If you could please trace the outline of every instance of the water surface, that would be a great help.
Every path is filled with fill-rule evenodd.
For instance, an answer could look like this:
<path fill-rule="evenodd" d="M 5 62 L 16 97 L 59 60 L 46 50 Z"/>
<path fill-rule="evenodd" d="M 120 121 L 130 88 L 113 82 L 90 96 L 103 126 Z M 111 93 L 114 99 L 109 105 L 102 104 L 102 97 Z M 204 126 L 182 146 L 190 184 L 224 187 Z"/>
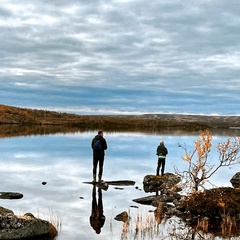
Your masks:
<path fill-rule="evenodd" d="M 1 191 L 21 192 L 25 196 L 19 200 L 1 200 L 0 205 L 13 210 L 15 214 L 23 214 L 30 211 L 37 217 L 61 223 L 60 233 L 57 240 L 130 239 L 157 239 L 164 239 L 174 228 L 174 220 L 162 224 L 149 235 L 140 232 L 136 237 L 135 229 L 140 216 L 143 222 L 156 224 L 153 212 L 155 208 L 134 203 L 132 199 L 149 195 L 142 190 L 142 182 L 145 175 L 155 173 L 157 159 L 156 154 L 156 148 L 160 140 L 164 140 L 169 152 L 166 165 L 166 172 L 174 172 L 174 165 L 181 170 L 186 169 L 186 164 L 180 159 L 184 152 L 178 147 L 178 143 L 184 143 L 191 150 L 198 134 L 187 134 L 161 133 L 155 134 L 124 132 L 104 133 L 109 147 L 106 153 L 103 178 L 107 181 L 130 180 L 137 182 L 134 186 L 125 186 L 121 188 L 110 186 L 107 191 L 102 191 L 102 201 L 105 221 L 100 234 L 97 234 L 90 224 L 89 220 L 92 208 L 92 196 L 93 186 L 82 182 L 92 181 L 92 152 L 90 146 L 92 138 L 96 135 L 95 131 L 64 134 L 40 135 L 5 138 L 0 139 L 1 152 L 0 157 Z M 230 168 L 222 168 L 211 178 L 211 182 L 217 186 L 231 186 L 230 179 L 239 170 L 239 166 L 234 166 Z M 114 220 L 114 216 L 126 210 L 131 216 L 130 226 L 126 226 L 121 222 Z M 214 135 L 213 140 L 213 145 L 226 140 L 228 136 L 222 136 Z M 210 156 L 211 164 L 216 164 L 219 159 L 214 148 Z M 98 190 L 95 198 L 98 202 Z M 42 185 L 43 180 L 48 184 Z"/>

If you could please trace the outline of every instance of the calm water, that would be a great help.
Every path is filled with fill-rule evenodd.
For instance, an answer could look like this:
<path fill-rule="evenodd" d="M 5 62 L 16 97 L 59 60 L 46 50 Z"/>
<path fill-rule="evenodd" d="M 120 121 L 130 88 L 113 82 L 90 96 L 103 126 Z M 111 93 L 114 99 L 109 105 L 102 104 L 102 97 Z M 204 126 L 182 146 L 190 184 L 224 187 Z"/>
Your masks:
<path fill-rule="evenodd" d="M 92 185 L 82 183 L 92 180 L 92 153 L 90 147 L 92 137 L 96 135 L 96 131 L 72 134 L 62 134 L 7 138 L 0 139 L 1 152 L 0 157 L 1 191 L 21 192 L 25 196 L 20 200 L 1 200 L 0 206 L 11 209 L 17 214 L 22 214 L 30 212 L 39 217 L 56 222 L 61 222 L 61 229 L 57 240 L 130 239 L 162 239 L 174 231 L 174 219 L 161 225 L 156 229 L 154 215 L 151 211 L 154 207 L 143 206 L 135 203 L 131 199 L 150 195 L 141 190 L 143 177 L 148 174 L 155 174 L 156 160 L 155 150 L 159 141 L 163 139 L 169 151 L 166 167 L 166 172 L 173 172 L 174 163 L 182 171 L 187 165 L 180 159 L 184 152 L 178 147 L 178 143 L 185 143 L 190 151 L 198 135 L 156 134 L 132 133 L 104 133 L 109 147 L 106 153 L 104 168 L 104 180 L 108 181 L 121 180 L 132 180 L 136 182 L 135 186 L 125 186 L 121 188 L 110 185 L 107 191 L 102 191 L 102 197 L 103 209 L 106 219 L 100 234 L 96 234 L 89 221 L 92 205 Z M 239 165 L 230 168 L 221 168 L 211 179 L 216 186 L 231 186 L 230 179 L 239 169 Z M 114 216 L 126 210 L 131 216 L 130 226 L 126 226 L 121 222 L 114 220 Z M 142 217 L 140 223 L 142 230 L 138 235 L 134 237 L 138 216 Z M 228 136 L 220 136 L 215 135 L 213 141 L 213 145 L 226 140 Z M 218 159 L 214 147 L 211 156 L 211 163 L 216 163 Z M 153 225 L 153 231 L 145 231 L 146 222 Z M 46 181 L 47 185 L 42 185 L 42 181 Z M 98 191 L 95 196 L 98 198 Z"/>

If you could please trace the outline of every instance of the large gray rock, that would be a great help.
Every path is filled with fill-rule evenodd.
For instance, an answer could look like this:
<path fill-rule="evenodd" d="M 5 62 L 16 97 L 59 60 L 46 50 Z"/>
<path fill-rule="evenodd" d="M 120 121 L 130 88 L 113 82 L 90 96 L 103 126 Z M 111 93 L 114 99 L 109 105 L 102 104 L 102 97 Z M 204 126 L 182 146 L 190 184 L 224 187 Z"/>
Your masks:
<path fill-rule="evenodd" d="M 149 205 L 156 206 L 160 203 L 174 203 L 172 202 L 177 201 L 183 196 L 178 193 L 178 192 L 182 190 L 177 184 L 181 181 L 180 177 L 174 174 L 170 173 L 167 173 L 162 176 L 150 175 L 146 175 L 143 180 L 143 187 L 145 192 L 154 192 L 157 194 L 156 195 L 133 199 L 133 201 L 144 205 Z"/>
<path fill-rule="evenodd" d="M 174 174 L 170 173 L 167 173 L 162 176 L 150 175 L 146 175 L 143 180 L 143 187 L 145 192 L 156 192 L 160 191 L 163 193 L 167 193 L 168 191 L 177 192 L 183 190 L 176 185 L 181 181 L 181 178 L 178 176 Z"/>
<path fill-rule="evenodd" d="M 30 213 L 26 213 L 26 214 L 22 216 L 18 216 L 14 215 L 13 211 L 10 210 L 2 207 L 0 207 L 0 239 L 5 240 L 9 240 L 26 239 L 24 238 L 32 239 L 36 239 L 41 236 L 46 238 L 46 239 L 50 240 L 54 239 L 57 234 L 57 230 L 56 229 L 52 224 L 47 221 L 37 218 L 36 218 Z"/>
<path fill-rule="evenodd" d="M 236 188 L 240 188 L 240 172 L 237 172 L 232 178 L 230 181 L 233 187 Z"/>

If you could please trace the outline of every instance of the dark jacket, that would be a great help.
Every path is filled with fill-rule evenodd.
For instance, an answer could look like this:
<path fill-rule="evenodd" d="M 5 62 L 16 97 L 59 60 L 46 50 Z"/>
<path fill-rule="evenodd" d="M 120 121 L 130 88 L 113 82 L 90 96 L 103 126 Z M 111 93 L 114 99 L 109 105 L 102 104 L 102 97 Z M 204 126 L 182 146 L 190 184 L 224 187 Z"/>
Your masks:
<path fill-rule="evenodd" d="M 100 140 L 102 148 L 102 150 L 101 151 L 97 151 L 100 152 L 104 153 L 104 150 L 107 150 L 107 143 L 105 139 L 106 138 L 104 138 L 100 135 L 96 135 L 92 140 L 91 146 L 93 150 L 93 147 L 96 140 Z M 93 151 L 95 151 L 94 149 Z"/>
<path fill-rule="evenodd" d="M 157 148 L 156 153 L 158 156 L 164 156 L 167 157 L 165 156 L 169 153 L 168 152 L 167 148 L 163 145 L 159 145 Z"/>

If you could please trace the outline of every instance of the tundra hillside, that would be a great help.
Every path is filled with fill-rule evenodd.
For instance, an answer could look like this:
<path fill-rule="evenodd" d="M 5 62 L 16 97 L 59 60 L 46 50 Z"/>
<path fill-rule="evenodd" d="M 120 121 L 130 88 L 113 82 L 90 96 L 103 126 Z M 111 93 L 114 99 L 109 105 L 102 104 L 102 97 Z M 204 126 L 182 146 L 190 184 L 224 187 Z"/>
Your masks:
<path fill-rule="evenodd" d="M 51 125 L 74 126 L 78 127 L 91 126 L 99 128 L 106 128 L 115 129 L 121 128 L 128 129 L 138 127 L 144 128 L 181 127 L 193 129 L 218 128 L 240 128 L 240 116 L 216 116 L 173 114 L 153 114 L 131 115 L 81 115 L 62 113 L 51 111 L 31 109 L 10 106 L 0 105 L 0 124 L 11 124 L 34 125 Z"/>
<path fill-rule="evenodd" d="M 0 125 L 22 125 L 27 126 L 38 125 L 45 125 L 68 127 L 73 127 L 93 129 L 100 128 L 104 130 L 120 130 L 118 129 L 126 130 L 139 129 L 144 130 L 151 129 L 152 131 L 168 127 L 176 127 L 190 130 L 215 129 L 217 128 L 222 129 L 240 129 L 240 116 L 216 116 L 173 114 L 153 114 L 131 115 L 80 115 L 64 113 L 61 113 L 53 111 L 30 109 L 11 106 L 4 105 L 0 105 Z"/>

